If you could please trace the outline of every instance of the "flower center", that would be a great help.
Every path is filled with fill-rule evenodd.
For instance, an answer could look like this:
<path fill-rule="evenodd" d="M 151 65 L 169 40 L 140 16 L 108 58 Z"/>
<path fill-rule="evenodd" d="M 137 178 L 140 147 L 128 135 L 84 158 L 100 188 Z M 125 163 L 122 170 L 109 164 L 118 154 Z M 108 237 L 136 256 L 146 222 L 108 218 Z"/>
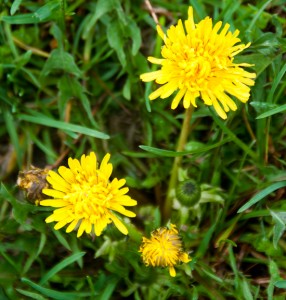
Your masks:
<path fill-rule="evenodd" d="M 88 219 L 92 222 L 96 219 L 100 219 L 106 212 L 110 205 L 109 202 L 112 197 L 110 190 L 107 183 L 103 181 L 99 182 L 94 176 L 90 176 L 87 182 L 87 179 L 81 181 L 79 180 L 71 186 L 70 192 L 63 197 L 67 200 L 73 205 L 71 207 L 72 213 L 76 218 L 81 219 L 83 218 Z"/>

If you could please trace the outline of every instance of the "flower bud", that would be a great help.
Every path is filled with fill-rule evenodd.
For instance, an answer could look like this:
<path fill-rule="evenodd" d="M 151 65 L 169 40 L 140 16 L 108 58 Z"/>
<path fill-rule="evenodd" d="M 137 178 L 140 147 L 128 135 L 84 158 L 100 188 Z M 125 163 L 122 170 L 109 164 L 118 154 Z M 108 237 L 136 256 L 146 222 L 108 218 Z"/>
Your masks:
<path fill-rule="evenodd" d="M 195 180 L 191 179 L 187 179 L 187 180 L 181 182 L 177 185 L 176 192 L 176 196 L 181 203 L 185 206 L 192 206 L 196 204 L 199 200 L 201 195 L 201 190 L 200 186 Z"/>

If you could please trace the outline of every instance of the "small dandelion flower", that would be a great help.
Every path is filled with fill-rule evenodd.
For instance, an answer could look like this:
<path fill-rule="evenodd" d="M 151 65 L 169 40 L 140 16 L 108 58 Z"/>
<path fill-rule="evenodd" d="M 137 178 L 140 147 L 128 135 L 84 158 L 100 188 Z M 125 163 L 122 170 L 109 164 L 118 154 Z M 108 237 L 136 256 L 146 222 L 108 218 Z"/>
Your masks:
<path fill-rule="evenodd" d="M 148 57 L 149 62 L 162 66 L 160 70 L 143 74 L 140 77 L 142 81 L 147 82 L 154 80 L 157 83 L 163 85 L 149 95 L 149 99 L 153 100 L 159 97 L 163 99 L 178 91 L 172 102 L 171 108 L 175 109 L 183 98 L 183 105 L 186 109 L 192 106 L 197 107 L 196 98 L 200 97 L 206 105 L 211 106 L 212 105 L 221 118 L 226 119 L 227 117 L 226 113 L 230 110 L 236 111 L 237 106 L 229 95 L 233 96 L 245 104 L 250 96 L 250 90 L 249 86 L 253 86 L 256 74 L 245 71 L 242 67 L 248 67 L 253 65 L 245 63 L 236 64 L 233 62 L 234 56 L 250 46 L 250 43 L 246 44 L 236 44 L 242 41 L 238 38 L 239 30 L 237 30 L 233 33 L 229 31 L 230 25 L 226 24 L 219 33 L 219 31 L 222 26 L 222 22 L 218 22 L 213 26 L 212 19 L 208 17 L 196 24 L 194 23 L 192 6 L 188 11 L 188 20 L 185 21 L 185 30 L 181 19 L 176 26 L 172 25 L 165 35 L 159 25 L 157 25 L 157 32 L 164 42 L 161 52 L 163 59 Z"/>
<path fill-rule="evenodd" d="M 182 242 L 181 238 L 178 234 L 178 230 L 177 230 L 175 225 L 171 224 L 170 229 L 163 227 L 158 229 L 151 233 L 151 238 L 149 239 L 143 237 L 143 240 L 139 250 L 142 254 L 142 258 L 144 263 L 148 266 L 159 267 L 169 267 L 169 272 L 172 277 L 176 277 L 176 272 L 174 266 L 181 262 L 187 263 L 191 260 L 186 252 L 183 252 L 182 247 Z"/>
<path fill-rule="evenodd" d="M 129 233 L 127 229 L 114 212 L 116 212 L 128 217 L 136 217 L 135 213 L 128 210 L 123 206 L 134 206 L 138 203 L 127 195 L 128 188 L 124 186 L 127 180 L 114 178 L 111 182 L 109 179 L 112 172 L 112 164 L 108 162 L 110 158 L 110 154 L 106 154 L 101 163 L 99 169 L 97 166 L 97 161 L 95 153 L 91 152 L 89 156 L 82 155 L 81 160 L 69 158 L 68 162 L 69 168 L 62 166 L 58 169 L 58 174 L 52 170 L 48 172 L 47 180 L 51 185 L 53 189 L 44 189 L 43 193 L 54 198 L 43 200 L 39 203 L 44 206 L 49 206 L 57 208 L 53 212 L 46 220 L 47 223 L 53 222 L 57 222 L 54 228 L 57 230 L 69 224 L 65 232 L 72 232 L 78 225 L 77 237 L 80 237 L 84 231 L 89 234 L 93 233 L 98 237 L 109 223 L 113 222 L 120 232 L 126 235 Z"/>

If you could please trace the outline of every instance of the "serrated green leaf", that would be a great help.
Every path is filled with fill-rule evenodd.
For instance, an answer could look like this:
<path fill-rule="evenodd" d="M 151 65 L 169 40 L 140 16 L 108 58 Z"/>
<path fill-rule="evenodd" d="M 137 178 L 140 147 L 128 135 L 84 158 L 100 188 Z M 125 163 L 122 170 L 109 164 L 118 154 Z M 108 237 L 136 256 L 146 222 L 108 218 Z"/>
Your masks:
<path fill-rule="evenodd" d="M 252 206 L 253 205 L 260 201 L 264 198 L 270 194 L 274 191 L 281 188 L 286 186 L 286 181 L 280 181 L 282 182 L 277 182 L 264 189 L 258 193 L 254 196 L 237 211 L 237 213 L 240 213 L 246 210 Z"/>

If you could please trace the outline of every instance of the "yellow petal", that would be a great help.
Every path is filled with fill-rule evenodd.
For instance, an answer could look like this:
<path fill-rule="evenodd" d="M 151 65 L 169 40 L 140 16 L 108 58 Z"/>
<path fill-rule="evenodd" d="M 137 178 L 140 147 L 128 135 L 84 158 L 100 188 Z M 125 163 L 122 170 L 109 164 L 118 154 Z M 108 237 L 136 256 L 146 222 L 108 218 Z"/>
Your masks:
<path fill-rule="evenodd" d="M 216 99 L 214 102 L 213 100 L 213 104 L 214 108 L 218 114 L 222 119 L 227 119 L 227 116 L 225 112 L 221 107 L 217 101 Z"/>
<path fill-rule="evenodd" d="M 170 266 L 169 269 L 169 273 L 171 277 L 175 277 L 176 276 L 176 272 L 174 267 L 172 266 Z"/>
<path fill-rule="evenodd" d="M 179 103 L 184 95 L 186 91 L 186 89 L 183 89 L 179 90 L 179 91 L 175 97 L 172 102 L 171 109 L 176 109 Z"/>
<path fill-rule="evenodd" d="M 160 59 L 153 57 L 148 57 L 147 60 L 154 64 L 162 64 L 165 59 Z"/>
<path fill-rule="evenodd" d="M 68 233 L 74 230 L 78 223 L 78 220 L 76 219 L 72 221 L 67 228 L 66 231 Z"/>
<path fill-rule="evenodd" d="M 43 189 L 42 192 L 43 194 L 54 197 L 55 198 L 63 198 L 66 194 L 62 192 L 51 189 Z"/>
<path fill-rule="evenodd" d="M 70 203 L 64 200 L 60 199 L 46 199 L 48 200 L 44 200 L 40 201 L 40 205 L 44 206 L 59 207 L 63 207 L 69 205 Z"/>
<path fill-rule="evenodd" d="M 140 75 L 140 79 L 145 82 L 149 82 L 154 80 L 161 76 L 162 75 L 162 71 L 160 70 L 156 71 L 142 74 Z"/>
<path fill-rule="evenodd" d="M 125 235 L 129 234 L 128 233 L 128 231 L 126 227 L 115 215 L 111 214 L 110 213 L 110 217 L 119 231 Z"/>
<path fill-rule="evenodd" d="M 63 220 L 59 222 L 54 226 L 55 231 L 56 230 L 58 230 L 63 227 L 67 224 L 66 220 Z"/>

